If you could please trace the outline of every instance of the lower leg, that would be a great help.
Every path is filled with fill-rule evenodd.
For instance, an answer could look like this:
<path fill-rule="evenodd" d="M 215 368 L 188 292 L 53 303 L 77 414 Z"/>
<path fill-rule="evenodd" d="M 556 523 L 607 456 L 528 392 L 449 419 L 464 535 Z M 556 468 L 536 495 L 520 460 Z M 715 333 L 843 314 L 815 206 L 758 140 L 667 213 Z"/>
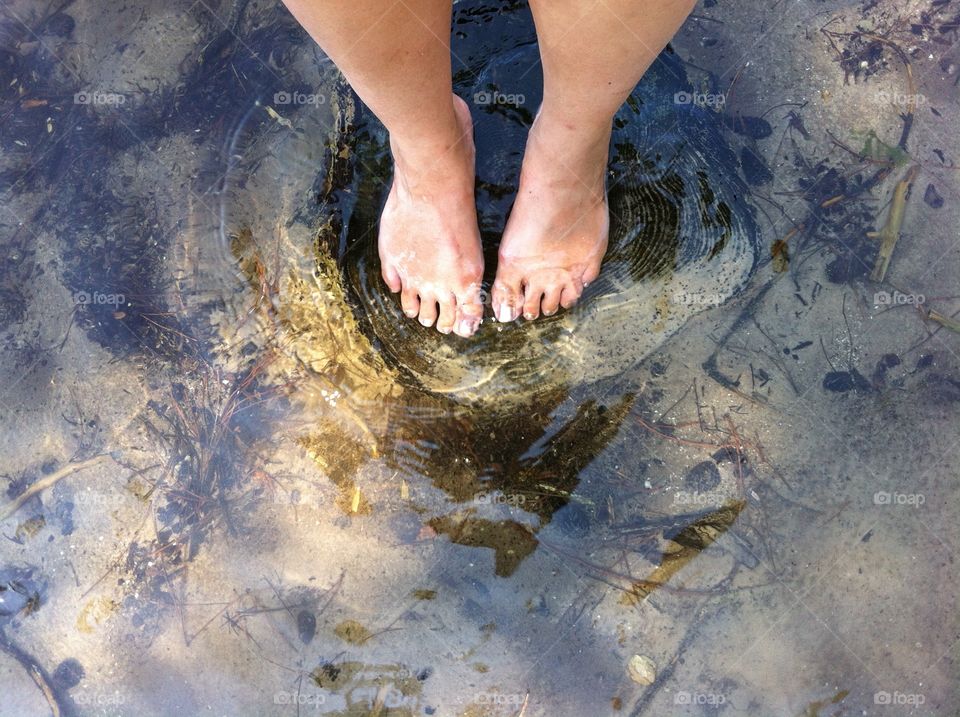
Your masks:
<path fill-rule="evenodd" d="M 513 320 L 521 313 L 528 319 L 574 305 L 585 285 L 597 276 L 607 243 L 608 217 L 604 181 L 613 116 L 694 6 L 693 0 L 600 0 L 586 6 L 579 0 L 530 0 L 538 34 L 544 77 L 544 99 L 528 138 L 517 198 L 501 242 L 499 267 L 493 293 L 494 309 L 500 320 Z"/>
<path fill-rule="evenodd" d="M 347 78 L 354 90 L 388 129 L 394 162 L 394 179 L 381 220 L 378 242 L 383 278 L 392 291 L 400 291 L 404 313 L 440 330 L 469 336 L 476 330 L 482 311 L 478 293 L 482 274 L 482 255 L 473 196 L 474 180 L 472 127 L 467 106 L 453 95 L 449 41 L 452 0 L 409 0 L 392 4 L 376 0 L 285 0 L 286 5 Z"/>

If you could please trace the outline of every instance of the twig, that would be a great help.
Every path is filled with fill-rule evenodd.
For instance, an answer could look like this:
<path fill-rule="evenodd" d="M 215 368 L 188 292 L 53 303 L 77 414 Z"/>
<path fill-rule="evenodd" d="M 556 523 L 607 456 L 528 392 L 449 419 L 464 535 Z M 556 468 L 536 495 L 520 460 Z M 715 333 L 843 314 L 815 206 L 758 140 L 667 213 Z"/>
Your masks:
<path fill-rule="evenodd" d="M 934 310 L 930 310 L 926 315 L 927 318 L 934 321 L 955 332 L 960 333 L 960 322 L 957 321 Z"/>
<path fill-rule="evenodd" d="M 893 201 L 884 227 L 878 232 L 868 232 L 867 236 L 871 238 L 881 238 L 881 243 L 876 262 L 870 277 L 872 281 L 882 281 L 887 273 L 894 249 L 899 239 L 904 217 L 907 195 L 918 171 L 918 167 L 913 165 L 904 179 L 899 182 L 896 187 Z"/>
<path fill-rule="evenodd" d="M 34 659 L 11 640 L 0 629 L 0 652 L 8 655 L 21 665 L 37 685 L 47 701 L 53 717 L 72 717 L 77 713 L 68 698 L 61 697 L 51 683 L 49 676 L 46 672 Z"/>
<path fill-rule="evenodd" d="M 84 461 L 69 464 L 49 475 L 38 480 L 6 507 L 0 514 L 0 521 L 6 520 L 12 515 L 30 499 L 55 484 L 62 479 L 76 472 L 99 464 L 110 458 L 109 454 L 100 454 Z"/>

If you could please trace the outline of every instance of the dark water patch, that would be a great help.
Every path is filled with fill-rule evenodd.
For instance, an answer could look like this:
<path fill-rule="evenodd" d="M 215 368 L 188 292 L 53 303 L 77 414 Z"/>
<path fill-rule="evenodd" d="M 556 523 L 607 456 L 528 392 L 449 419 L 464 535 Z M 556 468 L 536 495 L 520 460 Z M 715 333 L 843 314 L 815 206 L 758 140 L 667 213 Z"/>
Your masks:
<path fill-rule="evenodd" d="M 741 166 L 746 180 L 750 185 L 757 186 L 767 184 L 773 180 L 773 174 L 757 153 L 757 152 L 745 146 L 741 151 L 740 156 Z"/>
<path fill-rule="evenodd" d="M 827 373 L 824 377 L 822 385 L 825 390 L 836 393 L 844 393 L 854 390 L 861 392 L 867 392 L 873 389 L 872 384 L 859 372 L 855 368 L 847 371 L 832 371 Z"/>
<path fill-rule="evenodd" d="M 704 461 L 691 468 L 684 478 L 684 487 L 697 492 L 705 492 L 713 489 L 720 483 L 721 479 L 719 471 L 715 462 L 711 461 Z"/>
<path fill-rule="evenodd" d="M 37 575 L 37 569 L 32 567 L 24 567 L 2 566 L 0 570 L 0 626 L 15 619 L 27 616 L 38 610 L 43 602 L 43 595 L 45 591 L 45 584 Z"/>
<path fill-rule="evenodd" d="M 52 676 L 53 683 L 60 689 L 68 690 L 78 685 L 85 676 L 86 673 L 80 661 L 74 658 L 68 658 L 60 663 L 56 668 Z"/>
<path fill-rule="evenodd" d="M 212 206 L 232 148 L 228 141 L 239 119 L 258 131 L 275 123 L 262 106 L 281 92 L 307 87 L 287 66 L 306 35 L 289 14 L 276 8 L 245 20 L 238 13 L 232 29 L 226 30 L 220 20 L 195 5 L 198 24 L 205 38 L 181 64 L 182 74 L 171 83 L 110 96 L 117 101 L 99 102 L 83 77 L 65 72 L 58 58 L 69 39 L 71 19 L 62 13 L 33 18 L 29 28 L 5 21 L 2 28 L 8 40 L 0 65 L 13 78 L 0 89 L 0 144 L 13 154 L 0 174 L 0 187 L 17 193 L 43 191 L 55 184 L 38 212 L 27 219 L 33 232 L 44 231 L 57 237 L 62 247 L 62 277 L 71 292 L 77 322 L 94 340 L 118 355 L 144 354 L 169 358 L 195 350 L 211 336 L 197 333 L 201 324 L 184 325 L 169 303 L 175 288 L 169 262 L 174 237 L 184 229 L 177 204 L 191 197 Z M 179 141 L 204 148 L 204 159 L 179 198 L 171 196 L 184 181 L 157 154 L 162 144 Z M 7 302 L 0 283 L 0 319 L 20 316 L 13 301 Z M 48 32 L 49 42 L 29 43 L 30 32 Z"/>
<path fill-rule="evenodd" d="M 768 138 L 772 133 L 772 127 L 767 121 L 759 117 L 736 115 L 722 115 L 722 122 L 729 129 L 735 133 L 754 140 Z"/>

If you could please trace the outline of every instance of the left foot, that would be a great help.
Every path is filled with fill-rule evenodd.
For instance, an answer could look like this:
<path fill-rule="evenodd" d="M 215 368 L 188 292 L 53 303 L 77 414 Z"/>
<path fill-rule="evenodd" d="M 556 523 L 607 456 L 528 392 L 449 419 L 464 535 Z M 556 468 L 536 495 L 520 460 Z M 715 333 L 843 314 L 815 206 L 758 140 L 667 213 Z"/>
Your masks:
<path fill-rule="evenodd" d="M 569 121 L 552 117 L 542 108 L 529 133 L 522 168 L 518 193 L 500 244 L 497 272 L 492 294 L 493 311 L 499 322 L 510 322 L 522 315 L 528 320 L 556 313 L 559 307 L 570 308 L 576 303 L 586 285 L 597 277 L 607 245 L 609 222 L 604 180 L 609 150 L 610 125 L 589 129 Z"/>

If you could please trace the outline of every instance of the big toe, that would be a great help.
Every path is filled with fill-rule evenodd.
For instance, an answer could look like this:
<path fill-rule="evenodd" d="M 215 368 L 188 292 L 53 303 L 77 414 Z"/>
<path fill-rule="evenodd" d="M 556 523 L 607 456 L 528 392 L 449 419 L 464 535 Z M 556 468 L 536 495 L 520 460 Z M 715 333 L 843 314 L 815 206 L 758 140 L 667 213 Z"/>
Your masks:
<path fill-rule="evenodd" d="M 386 262 L 382 262 L 381 267 L 381 274 L 384 281 L 392 293 L 396 293 L 402 291 L 402 281 L 400 273 L 393 264 Z"/>
<path fill-rule="evenodd" d="M 504 279 L 498 278 L 494 283 L 491 297 L 493 310 L 497 321 L 505 323 L 511 322 L 517 319 L 521 313 L 524 300 L 523 296 L 522 283 L 520 279 Z"/>
<path fill-rule="evenodd" d="M 476 332 L 482 322 L 483 314 L 483 305 L 481 301 L 479 290 L 471 290 L 464 293 L 458 293 L 456 297 L 457 304 L 456 309 L 456 319 L 453 328 L 454 333 L 464 338 L 468 338 Z"/>

